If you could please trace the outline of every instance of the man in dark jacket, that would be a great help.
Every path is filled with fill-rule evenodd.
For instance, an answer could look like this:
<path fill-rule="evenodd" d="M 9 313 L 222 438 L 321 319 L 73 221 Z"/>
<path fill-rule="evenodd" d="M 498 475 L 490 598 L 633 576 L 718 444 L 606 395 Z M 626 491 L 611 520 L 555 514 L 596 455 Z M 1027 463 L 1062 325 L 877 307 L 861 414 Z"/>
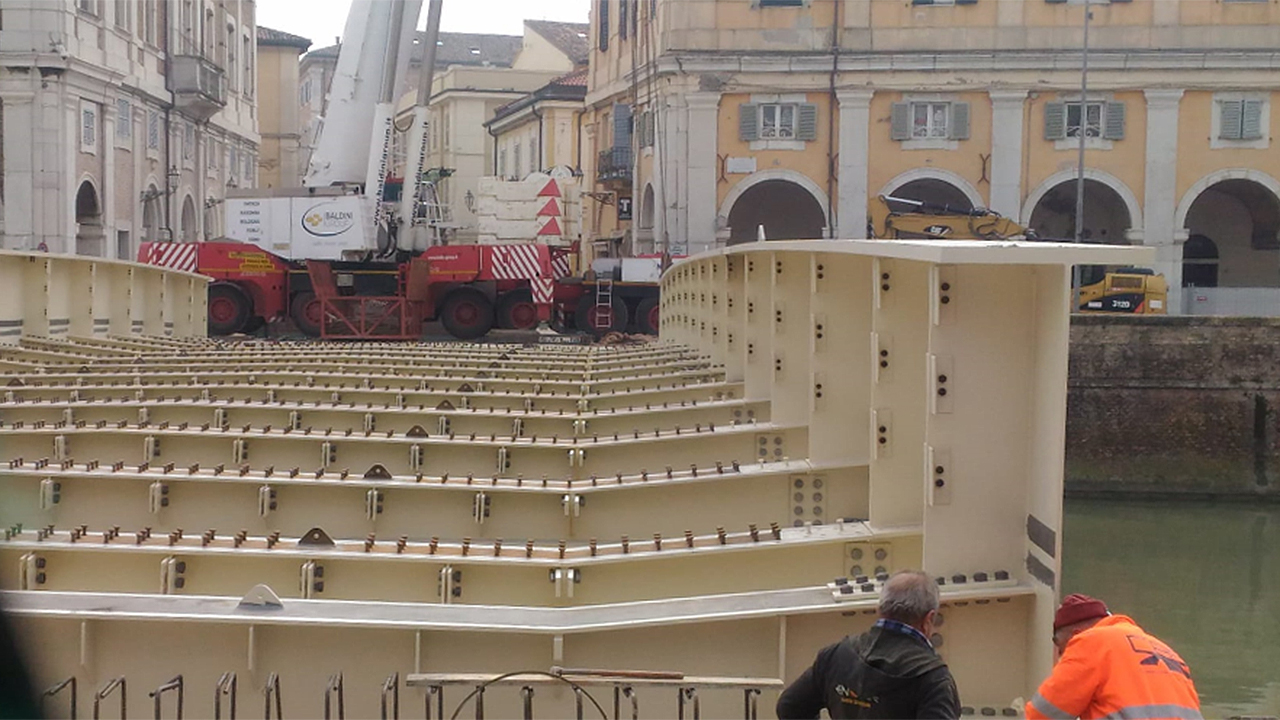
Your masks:
<path fill-rule="evenodd" d="M 781 720 L 806 720 L 819 718 L 819 711 L 825 707 L 833 720 L 860 718 L 912 718 L 953 720 L 961 715 L 957 687 L 945 663 L 936 655 L 930 640 L 940 601 L 936 581 L 921 571 L 901 571 L 891 576 L 882 589 L 876 625 L 863 634 L 845 639 L 820 651 L 813 665 L 781 694 L 775 710 Z"/>

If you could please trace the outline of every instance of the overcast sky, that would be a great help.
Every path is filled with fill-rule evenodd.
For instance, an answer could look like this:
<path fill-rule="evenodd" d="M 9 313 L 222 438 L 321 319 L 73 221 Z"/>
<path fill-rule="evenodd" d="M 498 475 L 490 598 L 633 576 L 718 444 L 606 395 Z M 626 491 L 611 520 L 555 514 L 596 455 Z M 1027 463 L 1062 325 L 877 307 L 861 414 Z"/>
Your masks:
<path fill-rule="evenodd" d="M 442 30 L 452 32 L 489 33 L 521 35 L 523 19 L 542 19 L 586 23 L 588 16 L 588 0 L 443 0 Z M 351 0 L 257 0 L 257 24 L 312 39 L 312 49 L 333 44 L 336 37 L 341 36 Z M 424 28 L 427 14 L 425 0 L 419 25 Z"/>

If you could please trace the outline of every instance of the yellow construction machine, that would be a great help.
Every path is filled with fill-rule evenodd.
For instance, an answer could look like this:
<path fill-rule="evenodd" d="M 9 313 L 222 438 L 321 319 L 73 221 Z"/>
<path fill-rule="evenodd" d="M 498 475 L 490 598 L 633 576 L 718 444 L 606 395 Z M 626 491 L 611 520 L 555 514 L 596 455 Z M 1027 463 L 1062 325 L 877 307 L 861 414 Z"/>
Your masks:
<path fill-rule="evenodd" d="M 871 209 L 868 225 L 871 237 L 888 239 L 1013 240 L 1037 241 L 1050 239 L 1039 237 L 1035 232 L 996 212 L 983 208 L 964 208 L 881 195 L 877 206 Z M 1165 314 L 1167 310 L 1167 283 L 1163 277 L 1145 268 L 1093 268 L 1087 268 L 1086 276 L 1102 273 L 1102 280 L 1080 286 L 1078 311 L 1129 314 Z M 908 209 L 895 211 L 895 205 Z"/>

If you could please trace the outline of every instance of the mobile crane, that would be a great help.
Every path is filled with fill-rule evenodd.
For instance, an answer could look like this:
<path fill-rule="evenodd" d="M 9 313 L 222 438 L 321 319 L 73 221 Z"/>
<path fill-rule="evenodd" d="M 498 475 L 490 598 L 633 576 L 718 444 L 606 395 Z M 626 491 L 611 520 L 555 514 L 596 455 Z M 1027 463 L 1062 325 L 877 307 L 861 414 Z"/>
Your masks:
<path fill-rule="evenodd" d="M 426 175 L 428 106 L 433 78 L 442 0 L 430 0 L 423 62 L 408 128 L 395 127 L 396 96 L 405 81 L 422 0 L 353 0 L 316 145 L 301 188 L 229 193 L 225 208 L 228 239 L 187 244 L 151 242 L 140 245 L 139 261 L 209 275 L 209 327 L 212 334 L 224 335 L 252 330 L 269 320 L 289 316 L 306 335 L 346 339 L 415 339 L 421 336 L 423 322 L 437 318 L 454 337 L 473 339 L 496 327 L 528 328 L 550 321 L 555 310 L 565 317 L 583 317 L 583 308 L 590 304 L 591 332 L 627 327 L 628 306 L 611 301 L 600 307 L 593 284 L 570 278 L 576 244 L 449 245 L 453 225 Z M 406 167 L 400 182 L 389 177 L 392 136 L 399 130 L 407 135 Z M 656 331 L 656 323 L 637 322 L 643 331 Z M 546 188 L 551 195 L 559 192 L 554 180 Z"/>

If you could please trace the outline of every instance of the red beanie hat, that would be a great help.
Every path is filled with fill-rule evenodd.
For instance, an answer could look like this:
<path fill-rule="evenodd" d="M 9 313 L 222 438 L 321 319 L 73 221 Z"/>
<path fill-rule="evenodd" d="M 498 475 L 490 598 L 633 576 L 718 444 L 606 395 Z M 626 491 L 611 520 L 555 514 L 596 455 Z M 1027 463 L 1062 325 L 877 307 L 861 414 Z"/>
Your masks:
<path fill-rule="evenodd" d="M 1063 600 L 1055 614 L 1053 628 L 1055 632 L 1063 627 L 1085 621 L 1104 617 L 1110 614 L 1106 605 L 1102 601 L 1083 594 L 1071 594 Z"/>

